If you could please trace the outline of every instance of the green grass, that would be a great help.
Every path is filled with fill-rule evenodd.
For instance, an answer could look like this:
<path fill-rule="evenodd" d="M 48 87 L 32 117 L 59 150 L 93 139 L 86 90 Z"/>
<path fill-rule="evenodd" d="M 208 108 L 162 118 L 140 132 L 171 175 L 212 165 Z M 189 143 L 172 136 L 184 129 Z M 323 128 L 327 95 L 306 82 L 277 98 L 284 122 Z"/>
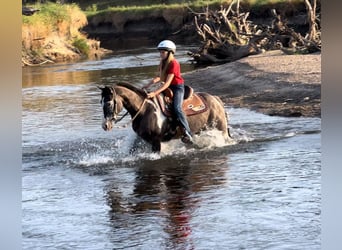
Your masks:
<path fill-rule="evenodd" d="M 101 1 L 90 0 L 86 1 L 74 1 L 74 6 L 81 9 L 88 17 L 109 12 L 140 13 L 146 13 L 152 11 L 158 11 L 171 8 L 175 9 L 179 8 L 182 9 L 188 7 L 197 10 L 199 10 L 207 6 L 214 8 L 218 8 L 222 5 L 227 6 L 234 0 L 158 0 L 115 0 Z M 65 9 L 67 5 L 51 3 L 50 1 L 44 4 L 35 3 L 34 7 L 39 9 L 41 11 L 31 17 L 23 16 L 23 23 L 33 23 L 38 16 L 46 23 L 55 23 L 61 20 L 66 20 L 70 17 Z M 303 2 L 303 0 L 241 0 L 239 4 L 259 8 L 262 6 L 270 4 L 270 5 L 282 3 L 285 4 L 293 4 Z"/>
<path fill-rule="evenodd" d="M 175 5 L 175 4 L 180 6 L 188 4 L 192 5 L 195 4 L 205 5 L 213 3 L 221 3 L 230 2 L 229 0 L 224 1 L 220 0 L 163 0 L 128 0 L 121 0 L 101 1 L 89 0 L 87 1 L 76 1 L 76 3 L 79 2 L 79 6 L 84 10 L 88 10 L 86 9 L 89 8 L 94 4 L 96 4 L 98 10 L 102 10 L 107 9 L 111 7 L 117 7 L 121 6 L 132 7 L 141 6 L 162 5 Z"/>
<path fill-rule="evenodd" d="M 70 16 L 67 10 L 67 5 L 62 5 L 49 2 L 45 4 L 37 4 L 33 5 L 33 7 L 39 9 L 40 11 L 35 14 L 31 16 L 22 16 L 23 22 L 23 23 L 28 24 L 34 24 L 40 22 L 44 23 L 45 24 L 54 26 L 55 25 L 59 22 L 64 21 L 70 21 Z"/>
<path fill-rule="evenodd" d="M 83 9 L 88 17 L 98 15 L 102 15 L 106 13 L 114 12 L 130 14 L 142 14 L 151 12 L 160 11 L 166 9 L 183 9 L 189 7 L 196 11 L 202 11 L 204 7 L 208 6 L 212 9 L 217 9 L 221 6 L 228 7 L 233 0 L 210 0 L 176 1 L 164 1 L 169 3 L 165 4 L 159 3 L 163 1 L 150 1 L 152 0 L 141 1 L 126 1 L 114 0 L 112 1 L 103 1 L 101 2 L 97 1 L 90 4 L 91 1 L 85 1 L 90 3 L 86 7 L 83 2 Z M 240 6 L 247 6 L 252 9 L 252 8 L 259 9 L 264 6 L 281 4 L 290 6 L 301 2 L 302 4 L 303 0 L 240 0 Z"/>
<path fill-rule="evenodd" d="M 163 10 L 164 9 L 181 8 L 185 7 L 185 6 L 173 4 L 174 5 L 164 5 L 161 4 L 157 5 L 148 5 L 142 6 L 138 5 L 130 6 L 119 6 L 109 7 L 105 9 L 93 11 L 92 8 L 87 8 L 85 12 L 87 16 L 91 16 L 103 13 L 111 12 L 124 13 L 138 14 L 139 13 L 147 13 L 155 11 Z"/>
<path fill-rule="evenodd" d="M 90 51 L 85 35 L 80 32 L 80 28 L 87 24 L 87 18 L 84 12 L 79 7 L 77 4 L 59 4 L 48 2 L 43 4 L 35 4 L 33 7 L 40 10 L 40 11 L 31 16 L 22 16 L 22 39 L 24 48 L 32 51 L 29 53 L 39 56 L 42 52 L 41 46 L 45 43 L 50 43 L 49 39 L 52 39 L 53 44 L 55 39 L 57 40 L 56 44 L 58 44 L 60 40 L 64 41 L 60 43 L 66 43 L 73 46 L 79 50 L 82 54 L 89 55 Z"/>
<path fill-rule="evenodd" d="M 79 50 L 82 54 L 87 55 L 89 55 L 90 49 L 87 43 L 86 39 L 81 38 L 77 38 L 73 41 L 72 45 Z"/>

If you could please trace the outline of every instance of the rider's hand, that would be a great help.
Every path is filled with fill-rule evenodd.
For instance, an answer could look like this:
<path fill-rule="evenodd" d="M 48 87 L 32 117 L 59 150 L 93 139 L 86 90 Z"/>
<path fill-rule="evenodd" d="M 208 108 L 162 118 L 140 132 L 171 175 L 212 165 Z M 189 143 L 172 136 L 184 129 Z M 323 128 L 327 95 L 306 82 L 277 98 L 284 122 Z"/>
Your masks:
<path fill-rule="evenodd" d="M 152 98 L 156 96 L 156 93 L 155 92 L 151 92 L 147 94 L 147 98 Z"/>

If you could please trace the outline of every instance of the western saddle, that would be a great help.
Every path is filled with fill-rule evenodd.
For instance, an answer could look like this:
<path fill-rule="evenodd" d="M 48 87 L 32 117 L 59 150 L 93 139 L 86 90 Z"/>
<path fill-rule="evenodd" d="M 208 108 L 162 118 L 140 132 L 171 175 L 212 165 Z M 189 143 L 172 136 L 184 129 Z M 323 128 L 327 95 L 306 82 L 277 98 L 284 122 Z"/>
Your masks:
<path fill-rule="evenodd" d="M 208 109 L 207 105 L 204 99 L 201 95 L 200 93 L 194 93 L 194 89 L 187 85 L 185 85 L 184 101 L 183 102 L 182 108 L 184 112 L 187 116 L 189 116 L 197 114 L 204 112 Z M 166 116 L 172 116 L 173 111 L 172 110 L 172 106 L 173 94 L 172 89 L 168 88 L 160 94 L 157 97 L 158 102 L 163 112 Z"/>

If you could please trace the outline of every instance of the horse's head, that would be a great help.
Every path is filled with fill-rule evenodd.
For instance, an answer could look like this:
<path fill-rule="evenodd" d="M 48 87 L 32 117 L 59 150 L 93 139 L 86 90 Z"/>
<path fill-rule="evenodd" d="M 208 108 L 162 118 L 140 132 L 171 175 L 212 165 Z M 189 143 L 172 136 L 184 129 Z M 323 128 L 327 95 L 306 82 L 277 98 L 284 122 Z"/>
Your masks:
<path fill-rule="evenodd" d="M 113 126 L 112 123 L 116 121 L 119 113 L 123 110 L 123 106 L 122 102 L 120 98 L 117 94 L 114 88 L 112 87 L 104 86 L 106 87 L 100 87 L 98 88 L 102 90 L 101 97 L 101 102 L 103 109 L 103 115 L 104 115 L 102 124 L 102 128 L 106 131 L 107 131 L 111 130 Z"/>

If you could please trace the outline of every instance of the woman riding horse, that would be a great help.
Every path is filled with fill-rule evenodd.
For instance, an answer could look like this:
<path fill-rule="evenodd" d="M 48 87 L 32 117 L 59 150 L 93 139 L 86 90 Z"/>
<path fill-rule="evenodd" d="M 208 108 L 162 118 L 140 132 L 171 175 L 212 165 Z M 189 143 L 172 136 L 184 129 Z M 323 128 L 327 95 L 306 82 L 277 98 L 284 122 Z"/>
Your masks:
<path fill-rule="evenodd" d="M 182 127 L 183 133 L 181 140 L 185 143 L 192 143 L 192 134 L 186 117 L 182 109 L 182 107 L 184 96 L 184 80 L 181 75 L 180 65 L 174 56 L 176 49 L 176 45 L 172 41 L 168 40 L 164 40 L 158 44 L 157 48 L 160 53 L 159 76 L 152 79 L 150 83 L 142 88 L 147 88 L 153 84 L 161 82 L 162 83 L 160 88 L 152 92 L 148 93 L 147 97 L 152 98 L 158 95 L 164 91 L 168 88 L 172 89 L 173 94 L 173 98 L 172 103 L 173 111 L 179 123 Z"/>
<path fill-rule="evenodd" d="M 162 81 L 162 86 L 155 91 L 147 94 L 143 89 L 131 84 L 124 83 L 120 83 L 113 86 L 99 87 L 102 91 L 101 101 L 103 109 L 103 118 L 102 128 L 107 131 L 111 130 L 113 127 L 112 123 L 120 121 L 122 119 L 117 119 L 120 112 L 125 108 L 131 116 L 132 129 L 143 139 L 152 145 L 153 152 L 160 152 L 161 148 L 161 142 L 165 142 L 174 139 L 181 138 L 184 143 L 192 143 L 192 134 L 199 134 L 202 130 L 215 129 L 221 130 L 223 138 L 227 141 L 229 140 L 228 119 L 222 100 L 218 96 L 214 96 L 207 93 L 200 93 L 192 94 L 191 98 L 184 101 L 186 112 L 186 116 L 182 108 L 184 93 L 184 81 L 180 72 L 180 66 L 178 62 L 174 57 L 176 46 L 172 41 L 164 40 L 157 47 L 160 52 L 160 59 L 159 72 L 160 76 L 153 78 L 153 80 L 143 88 L 146 88 L 155 83 Z M 173 115 L 164 111 L 165 106 L 160 103 L 159 94 L 168 88 L 173 91 Z"/>

